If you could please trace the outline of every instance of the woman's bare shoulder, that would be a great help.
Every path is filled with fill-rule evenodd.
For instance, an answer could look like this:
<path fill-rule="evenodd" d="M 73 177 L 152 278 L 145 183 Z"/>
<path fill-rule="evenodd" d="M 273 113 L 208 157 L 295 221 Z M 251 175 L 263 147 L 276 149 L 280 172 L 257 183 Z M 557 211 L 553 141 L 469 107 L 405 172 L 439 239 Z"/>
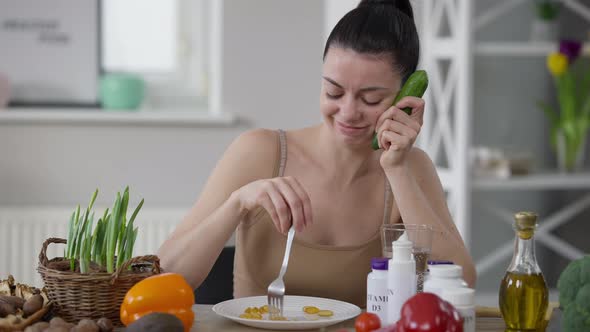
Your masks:
<path fill-rule="evenodd" d="M 274 130 L 264 129 L 252 129 L 241 134 L 235 139 L 227 150 L 224 157 L 235 161 L 240 170 L 255 173 L 251 174 L 256 178 L 263 178 L 271 175 L 277 161 L 278 155 L 278 132 Z"/>
<path fill-rule="evenodd" d="M 409 154 L 410 162 L 413 166 L 414 164 L 415 163 L 422 164 L 427 162 L 431 164 L 432 164 L 432 162 L 430 158 L 426 152 L 420 148 L 416 147 L 412 147 Z"/>
<path fill-rule="evenodd" d="M 410 168 L 415 177 L 421 182 L 431 180 L 438 177 L 434 163 L 425 151 L 417 147 L 413 147 L 410 152 L 408 157 L 409 159 Z"/>
<path fill-rule="evenodd" d="M 276 148 L 277 141 L 278 137 L 278 131 L 262 128 L 257 128 L 246 131 L 242 133 L 234 140 L 234 144 L 239 144 L 243 146 L 249 147 L 252 149 L 260 149 L 261 151 L 265 151 L 270 147 Z"/>

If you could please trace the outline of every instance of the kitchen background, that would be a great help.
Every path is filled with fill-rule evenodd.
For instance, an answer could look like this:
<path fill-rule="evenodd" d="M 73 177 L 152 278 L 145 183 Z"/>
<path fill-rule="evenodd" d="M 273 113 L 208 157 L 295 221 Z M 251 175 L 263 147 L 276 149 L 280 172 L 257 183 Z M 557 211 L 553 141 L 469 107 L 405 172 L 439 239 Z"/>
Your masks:
<path fill-rule="evenodd" d="M 243 131 L 257 127 L 290 129 L 310 125 L 319 122 L 318 103 L 322 51 L 326 33 L 341 16 L 358 2 L 347 0 L 175 0 L 171 8 L 180 9 L 165 22 L 180 27 L 172 39 L 178 38 L 179 57 L 185 56 L 195 76 L 186 81 L 195 89 L 175 100 L 171 85 L 158 90 L 158 80 L 146 74 L 148 93 L 141 111 L 136 113 L 100 112 L 77 108 L 70 109 L 42 107 L 0 110 L 0 278 L 11 272 L 18 279 L 35 283 L 41 282 L 34 272 L 42 240 L 50 236 L 64 236 L 69 215 L 77 204 L 85 205 L 96 187 L 100 189 L 97 205 L 101 208 L 110 205 L 116 192 L 130 185 L 132 206 L 145 197 L 145 205 L 139 217 L 140 232 L 136 254 L 153 252 L 195 200 L 209 173 L 228 144 Z M 504 206 L 507 211 L 532 210 L 540 214 L 540 222 L 566 205 L 588 195 L 590 174 L 583 171 L 558 176 L 556 158 L 549 144 L 549 121 L 534 103 L 539 99 L 555 102 L 553 81 L 545 66 L 547 50 L 525 56 L 509 56 L 493 53 L 473 57 L 473 88 L 470 131 L 472 146 L 491 147 L 532 159 L 532 172 L 556 174 L 548 178 L 578 185 L 556 185 L 554 189 L 532 184 L 533 189 L 517 190 L 518 184 L 505 190 L 470 190 L 470 250 L 476 262 L 513 238 L 513 230 L 485 205 Z M 476 41 L 517 41 L 529 46 L 533 23 L 537 21 L 534 5 L 539 1 L 526 0 L 517 5 L 474 35 Z M 578 11 L 562 5 L 554 29 L 533 38 L 568 38 L 589 42 L 590 1 L 571 1 L 581 6 Z M 584 253 L 590 251 L 588 199 L 580 204 L 581 213 L 566 215 L 569 221 L 550 232 Z M 492 302 L 510 258 L 510 254 L 479 275 L 477 289 L 482 301 Z M 570 260 L 537 242 L 537 256 L 551 288 L 555 287 L 558 275 Z M 475 17 L 501 2 L 489 0 L 473 1 Z M 203 98 L 207 93 L 218 96 L 219 103 L 210 99 L 214 114 L 209 114 Z M 422 1 L 414 1 L 418 25 L 421 21 Z M 131 24 L 140 18 L 130 15 L 122 20 Z M 588 62 L 587 46 L 580 61 Z M 153 6 L 169 6 L 163 1 L 155 1 Z M 223 38 L 209 37 L 212 30 Z M 0 6 L 9 6 L 10 1 L 3 1 Z M 585 146 L 587 156 L 590 143 Z M 3 51 L 0 47 L 0 64 Z"/>

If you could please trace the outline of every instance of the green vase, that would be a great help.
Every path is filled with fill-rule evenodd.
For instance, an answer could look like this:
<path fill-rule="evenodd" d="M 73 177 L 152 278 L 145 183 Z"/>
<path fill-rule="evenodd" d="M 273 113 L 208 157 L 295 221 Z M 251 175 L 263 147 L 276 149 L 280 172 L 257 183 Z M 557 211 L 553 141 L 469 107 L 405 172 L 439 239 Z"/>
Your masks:
<path fill-rule="evenodd" d="M 558 168 L 562 173 L 570 173 L 579 171 L 583 168 L 585 153 L 587 135 L 584 135 L 579 141 L 569 140 L 567 138 L 562 131 L 558 131 L 556 139 L 556 149 Z"/>
<path fill-rule="evenodd" d="M 100 85 L 100 99 L 103 109 L 110 110 L 123 110 L 127 111 L 132 110 L 136 110 L 140 107 L 144 97 L 144 81 L 138 75 L 122 73 L 110 73 L 105 75 L 101 78 Z"/>

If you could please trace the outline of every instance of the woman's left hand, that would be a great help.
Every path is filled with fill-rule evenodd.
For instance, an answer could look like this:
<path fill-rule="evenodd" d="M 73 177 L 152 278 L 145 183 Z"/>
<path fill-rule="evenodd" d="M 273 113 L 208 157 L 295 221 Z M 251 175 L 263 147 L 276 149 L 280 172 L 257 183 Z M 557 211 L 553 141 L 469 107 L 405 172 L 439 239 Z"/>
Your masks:
<path fill-rule="evenodd" d="M 386 171 L 403 165 L 406 159 L 407 152 L 410 151 L 419 133 L 423 122 L 424 109 L 425 103 L 423 99 L 415 97 L 404 97 L 395 105 L 386 110 L 379 118 L 377 122 L 377 135 L 380 147 L 384 150 L 381 156 L 380 161 L 382 167 Z M 412 109 L 411 115 L 406 114 L 402 109 L 408 107 Z"/>

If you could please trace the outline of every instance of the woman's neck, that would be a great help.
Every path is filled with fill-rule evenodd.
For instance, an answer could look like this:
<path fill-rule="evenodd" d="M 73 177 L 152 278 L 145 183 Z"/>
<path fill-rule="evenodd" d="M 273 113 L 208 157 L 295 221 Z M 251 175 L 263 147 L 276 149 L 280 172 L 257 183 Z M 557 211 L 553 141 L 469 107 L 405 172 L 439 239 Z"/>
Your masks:
<path fill-rule="evenodd" d="M 329 177 L 337 180 L 344 185 L 350 184 L 372 172 L 372 170 L 379 166 L 379 162 L 377 154 L 369 148 L 364 148 L 344 145 L 340 142 L 336 142 L 334 136 L 326 126 L 322 124 L 315 129 L 317 137 L 314 137 L 316 156 L 321 165 L 330 176 Z"/>

